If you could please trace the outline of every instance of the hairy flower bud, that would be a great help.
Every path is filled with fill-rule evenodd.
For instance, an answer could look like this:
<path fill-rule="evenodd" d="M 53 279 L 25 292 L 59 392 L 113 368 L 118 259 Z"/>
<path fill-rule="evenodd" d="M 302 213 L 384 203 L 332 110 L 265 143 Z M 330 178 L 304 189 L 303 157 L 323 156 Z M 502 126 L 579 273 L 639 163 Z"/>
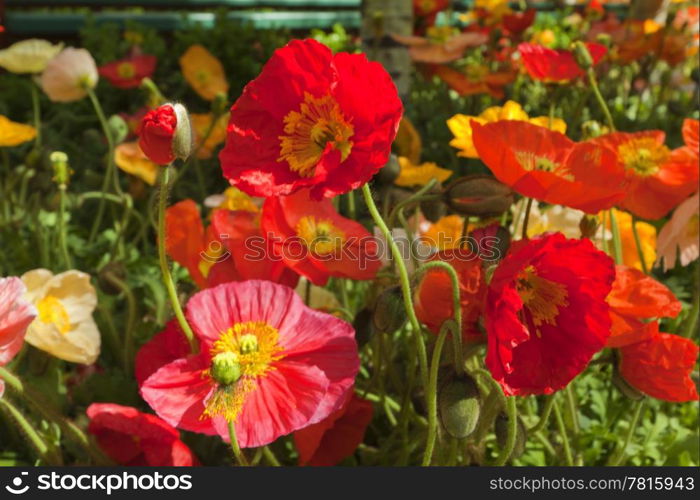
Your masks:
<path fill-rule="evenodd" d="M 212 359 L 211 370 L 211 375 L 216 382 L 224 386 L 229 385 L 237 381 L 241 375 L 241 367 L 238 359 L 238 355 L 232 352 L 225 351 L 218 354 Z"/>
<path fill-rule="evenodd" d="M 513 459 L 517 458 L 523 454 L 525 450 L 527 439 L 527 431 L 523 422 L 520 418 L 516 418 L 517 422 L 516 427 L 515 445 L 509 459 Z M 498 444 L 500 448 L 504 448 L 507 441 L 509 421 L 508 417 L 504 412 L 498 415 L 495 421 L 495 432 Z"/>
<path fill-rule="evenodd" d="M 400 286 L 396 285 L 385 289 L 376 299 L 372 320 L 374 326 L 379 332 L 390 333 L 399 329 L 406 323 L 407 319 L 406 313 L 404 307 L 402 291 Z"/>
<path fill-rule="evenodd" d="M 466 438 L 475 430 L 480 416 L 481 401 L 477 385 L 470 376 L 452 378 L 445 382 L 441 388 L 438 396 L 439 414 L 442 425 L 446 433 L 452 437 L 458 439 Z"/>
<path fill-rule="evenodd" d="M 107 120 L 109 132 L 115 143 L 119 143 L 123 141 L 127 136 L 129 132 L 129 128 L 125 120 L 121 116 L 117 115 L 113 115 Z"/>
<path fill-rule="evenodd" d="M 71 174 L 73 173 L 69 166 L 67 154 L 61 151 L 55 151 L 50 154 L 49 158 L 53 169 L 54 175 L 53 180 L 60 186 L 65 186 L 68 184 Z"/>
<path fill-rule="evenodd" d="M 572 46 L 574 58 L 576 62 L 582 69 L 587 70 L 593 66 L 594 62 L 589 50 L 583 42 L 577 40 Z"/>
<path fill-rule="evenodd" d="M 488 175 L 477 174 L 460 178 L 453 182 L 445 188 L 444 195 L 445 203 L 454 211 L 460 214 L 486 217 L 497 216 L 509 209 L 513 202 L 513 193 L 510 188 L 493 177 Z"/>

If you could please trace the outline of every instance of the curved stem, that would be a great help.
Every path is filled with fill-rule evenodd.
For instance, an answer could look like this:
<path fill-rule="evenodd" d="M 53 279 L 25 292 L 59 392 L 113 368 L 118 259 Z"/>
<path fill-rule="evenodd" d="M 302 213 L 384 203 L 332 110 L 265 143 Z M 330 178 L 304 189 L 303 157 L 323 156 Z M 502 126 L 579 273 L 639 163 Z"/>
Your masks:
<path fill-rule="evenodd" d="M 571 383 L 564 391 L 566 396 L 568 409 L 571 416 L 572 430 L 575 437 L 580 431 L 580 427 L 578 413 L 575 399 Z"/>
<path fill-rule="evenodd" d="M 415 313 L 412 300 L 410 283 L 407 271 L 400 250 L 393 239 L 390 231 L 380 214 L 373 199 L 369 184 L 362 185 L 363 198 L 374 221 L 380 229 L 387 243 L 390 247 L 395 264 L 399 274 L 405 309 L 412 327 L 418 356 L 419 368 L 424 387 L 428 386 L 428 369 L 427 356 L 425 344 L 422 334 L 422 329 Z"/>
<path fill-rule="evenodd" d="M 186 320 L 178 298 L 176 288 L 168 264 L 165 246 L 166 235 L 165 224 L 165 212 L 167 204 L 170 166 L 160 167 L 158 178 L 159 192 L 158 215 L 158 247 L 159 263 L 164 284 L 166 289 L 177 320 L 190 346 L 191 352 L 196 353 L 198 349 L 194 334 Z"/>
<path fill-rule="evenodd" d="M 262 449 L 262 453 L 265 458 L 270 465 L 275 467 L 279 467 L 282 465 L 281 464 L 273 452 L 269 448 L 269 446 L 264 446 Z"/>
<path fill-rule="evenodd" d="M 430 466 L 437 435 L 437 384 L 438 374 L 443 346 L 447 336 L 448 331 L 452 330 L 453 336 L 458 334 L 454 327 L 457 325 L 451 320 L 447 320 L 441 326 L 440 330 L 433 352 L 430 369 L 429 379 L 429 383 L 426 389 L 427 406 L 428 414 L 428 429 L 426 445 L 424 452 L 422 466 Z"/>
<path fill-rule="evenodd" d="M 135 327 L 136 315 L 136 300 L 129 286 L 112 272 L 108 272 L 103 275 L 105 280 L 120 290 L 125 295 L 127 302 L 127 320 L 124 337 L 123 348 L 123 365 L 126 373 L 131 373 L 130 363 L 133 355 L 133 332 Z"/>
<path fill-rule="evenodd" d="M 43 462 L 47 465 L 55 466 L 56 465 L 62 465 L 62 461 L 59 455 L 49 448 L 49 447 L 39 435 L 34 428 L 19 410 L 5 398 L 0 398 L 0 407 L 4 406 L 7 413 L 15 422 L 23 434 L 28 440 Z"/>
<path fill-rule="evenodd" d="M 107 162 L 107 166 L 101 190 L 103 194 L 107 193 L 110 181 L 113 181 L 115 192 L 120 196 L 123 194 L 119 183 L 118 175 L 115 168 L 114 155 L 115 146 L 113 137 L 101 106 L 97 97 L 93 90 L 88 87 L 87 92 L 99 120 L 108 144 Z M 97 234 L 104 214 L 105 206 L 104 198 L 99 205 L 97 214 L 90 233 L 88 243 L 92 243 Z"/>
<path fill-rule="evenodd" d="M 228 429 L 230 441 L 230 446 L 232 450 L 234 456 L 238 465 L 244 467 L 249 465 L 242 451 L 239 446 L 236 435 L 235 430 L 235 423 L 232 421 L 228 421 Z"/>
<path fill-rule="evenodd" d="M 592 89 L 600 107 L 604 114 L 609 127 L 611 132 L 615 132 L 616 129 L 614 123 L 612 116 L 608 107 L 599 89 L 596 77 L 593 68 L 588 68 L 587 73 L 588 79 Z"/>
<path fill-rule="evenodd" d="M 634 434 L 644 406 L 645 400 L 644 398 L 635 403 L 635 410 L 627 432 L 622 445 L 614 455 L 609 459 L 608 465 L 617 466 L 621 464 L 626 457 L 626 452 Z"/>
<path fill-rule="evenodd" d="M 559 432 L 562 442 L 566 463 L 569 467 L 574 465 L 574 463 L 567 432 L 564 422 L 561 410 L 557 402 L 554 402 L 554 412 Z"/>
<path fill-rule="evenodd" d="M 517 435 L 517 410 L 515 396 L 506 397 L 506 412 L 508 419 L 507 439 L 504 447 L 499 456 L 494 463 L 495 466 L 501 466 L 506 464 L 512 453 L 515 447 Z"/>
<path fill-rule="evenodd" d="M 428 183 L 409 197 L 396 204 L 396 205 L 392 210 L 388 218 L 389 224 L 390 227 L 394 227 L 399 209 L 403 208 L 412 203 L 421 201 L 423 200 L 422 196 L 433 188 L 438 181 L 435 179 L 431 179 Z"/>
<path fill-rule="evenodd" d="M 555 400 L 553 395 L 548 396 L 548 397 L 539 420 L 535 425 L 528 430 L 528 434 L 534 434 L 542 430 L 546 425 L 550 416 Z"/>
<path fill-rule="evenodd" d="M 454 316 L 457 327 L 456 333 L 452 335 L 454 351 L 454 361 L 456 374 L 461 375 L 464 371 L 464 358 L 461 331 L 462 333 L 462 317 L 460 293 L 459 278 L 456 271 L 451 265 L 446 262 L 440 261 L 432 261 L 421 266 L 416 272 L 416 278 L 431 269 L 441 269 L 448 273 L 451 281 L 453 301 Z"/>

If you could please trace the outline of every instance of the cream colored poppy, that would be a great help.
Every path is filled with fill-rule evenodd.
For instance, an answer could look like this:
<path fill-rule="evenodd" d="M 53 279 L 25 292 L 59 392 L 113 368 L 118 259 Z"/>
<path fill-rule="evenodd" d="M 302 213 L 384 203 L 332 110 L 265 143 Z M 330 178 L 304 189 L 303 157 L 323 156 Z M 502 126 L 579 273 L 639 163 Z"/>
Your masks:
<path fill-rule="evenodd" d="M 71 270 L 55 275 L 51 271 L 44 269 L 37 269 L 26 273 L 21 278 L 27 288 L 25 298 L 35 306 L 38 312 L 37 318 L 30 324 L 25 339 L 28 343 L 56 357 L 67 361 L 89 365 L 95 362 L 100 353 L 101 337 L 92 315 L 97 303 L 97 296 L 88 274 L 79 271 Z"/>
<path fill-rule="evenodd" d="M 63 43 L 55 45 L 45 40 L 37 39 L 27 39 L 15 43 L 3 50 L 0 50 L 0 66 L 13 73 L 23 74 L 28 73 L 41 73 L 45 69 L 48 62 L 51 59 L 61 51 L 63 47 Z"/>
<path fill-rule="evenodd" d="M 94 88 L 97 84 L 99 77 L 95 61 L 86 49 L 76 49 L 72 47 L 68 47 L 50 60 L 40 78 L 41 87 L 51 100 L 57 102 L 70 102 L 84 98 L 88 93 L 88 89 Z"/>

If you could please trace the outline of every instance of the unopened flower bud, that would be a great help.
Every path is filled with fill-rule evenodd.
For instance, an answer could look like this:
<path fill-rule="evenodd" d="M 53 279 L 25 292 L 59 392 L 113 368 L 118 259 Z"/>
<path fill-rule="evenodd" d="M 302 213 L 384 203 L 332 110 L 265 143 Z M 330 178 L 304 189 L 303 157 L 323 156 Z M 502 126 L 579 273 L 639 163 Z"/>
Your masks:
<path fill-rule="evenodd" d="M 471 377 L 467 376 L 453 378 L 444 383 L 440 390 L 438 397 L 439 412 L 440 420 L 445 431 L 448 435 L 456 439 L 466 438 L 475 430 L 480 416 L 480 396 L 477 385 Z"/>
<path fill-rule="evenodd" d="M 517 458 L 523 454 L 525 450 L 527 439 L 527 431 L 523 422 L 520 418 L 516 418 L 516 431 L 515 444 L 512 452 L 509 458 L 510 460 Z M 507 441 L 509 422 L 508 416 L 504 413 L 500 413 L 496 419 L 495 424 L 495 432 L 498 444 L 500 448 L 504 448 Z"/>
<path fill-rule="evenodd" d="M 404 307 L 402 291 L 400 286 L 396 285 L 385 289 L 376 299 L 372 320 L 374 327 L 379 331 L 385 333 L 390 333 L 399 329 L 406 323 L 407 319 L 406 313 Z"/>
<path fill-rule="evenodd" d="M 147 113 L 142 120 L 138 130 L 139 140 L 139 145 L 146 156 L 155 163 L 162 165 L 168 165 L 177 158 L 185 160 L 189 157 L 192 147 L 192 134 L 189 117 L 186 108 L 179 103 L 173 104 L 167 103 Z"/>
<path fill-rule="evenodd" d="M 576 41 L 578 42 L 574 42 L 572 46 L 574 58 L 576 62 L 582 69 L 586 70 L 592 67 L 594 63 L 593 59 L 588 49 L 584 43 L 580 41 Z"/>
<path fill-rule="evenodd" d="M 513 193 L 510 188 L 493 177 L 488 175 L 477 174 L 457 179 L 445 188 L 444 195 L 445 202 L 454 211 L 460 214 L 487 217 L 497 216 L 509 209 L 513 202 Z"/>
<path fill-rule="evenodd" d="M 115 114 L 110 117 L 107 122 L 110 134 L 115 143 L 119 143 L 123 141 L 127 136 L 129 132 L 128 126 L 125 120 L 120 116 Z"/>
<path fill-rule="evenodd" d="M 579 227 L 581 234 L 581 238 L 585 238 L 592 239 L 596 234 L 600 226 L 599 219 L 595 216 L 585 214 L 581 219 L 579 223 Z"/>
<path fill-rule="evenodd" d="M 226 386 L 235 382 L 241 377 L 241 367 L 238 359 L 238 355 L 232 352 L 225 351 L 213 357 L 210 372 L 212 377 L 218 384 Z"/>
<path fill-rule="evenodd" d="M 49 158 L 53 169 L 54 175 L 53 179 L 59 186 L 62 185 L 64 186 L 68 184 L 72 171 L 68 164 L 68 158 L 67 154 L 61 151 L 55 151 L 51 153 Z"/>
<path fill-rule="evenodd" d="M 441 193 L 441 188 L 436 185 L 426 194 L 437 195 L 432 199 L 424 200 L 420 202 L 420 209 L 425 218 L 431 222 L 435 223 L 447 214 L 445 203 L 440 195 Z"/>

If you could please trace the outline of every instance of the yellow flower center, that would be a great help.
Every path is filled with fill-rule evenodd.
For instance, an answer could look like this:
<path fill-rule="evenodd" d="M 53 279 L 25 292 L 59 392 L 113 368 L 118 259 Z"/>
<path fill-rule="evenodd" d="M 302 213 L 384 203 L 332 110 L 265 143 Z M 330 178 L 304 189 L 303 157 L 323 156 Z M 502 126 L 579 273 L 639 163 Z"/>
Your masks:
<path fill-rule="evenodd" d="M 574 181 L 574 178 L 568 171 L 565 165 L 559 164 L 544 156 L 538 156 L 531 152 L 527 151 L 517 151 L 515 154 L 516 159 L 526 171 L 531 171 L 536 170 L 553 173 L 560 177 L 570 181 Z"/>
<path fill-rule="evenodd" d="M 314 216 L 305 216 L 300 219 L 297 224 L 295 229 L 297 234 L 303 241 L 307 247 L 313 254 L 320 255 L 327 255 L 332 253 L 343 245 L 345 236 L 343 232 L 332 224 L 331 220 L 325 219 L 318 219 Z"/>
<path fill-rule="evenodd" d="M 202 417 L 222 416 L 229 422 L 235 421 L 241 411 L 249 393 L 257 388 L 256 379 L 274 368 L 271 364 L 283 358 L 281 354 L 282 348 L 279 344 L 279 331 L 265 322 L 251 321 L 236 324 L 223 333 L 211 348 L 212 365 L 206 374 L 217 383 L 217 388 L 206 403 Z"/>
<path fill-rule="evenodd" d="M 286 161 L 292 171 L 296 172 L 303 177 L 310 177 L 314 175 L 315 169 L 324 152 L 329 145 L 341 153 L 341 162 L 347 158 L 352 148 L 353 142 L 349 140 L 354 135 L 354 128 L 344 116 L 337 102 L 329 95 L 317 98 L 306 92 L 305 97 L 299 111 L 292 111 L 284 117 L 284 135 L 280 136 L 280 153 L 279 162 Z"/>
<path fill-rule="evenodd" d="M 45 323 L 51 323 L 57 328 L 60 333 L 65 334 L 70 331 L 70 320 L 66 310 L 60 300 L 53 296 L 47 295 L 38 302 L 36 306 L 38 311 L 38 319 Z"/>
<path fill-rule="evenodd" d="M 258 206 L 254 203 L 251 197 L 242 191 L 234 187 L 228 187 L 224 193 L 224 199 L 217 208 L 220 208 L 232 211 L 241 210 L 252 212 L 258 212 L 259 210 Z"/>
<path fill-rule="evenodd" d="M 537 275 L 536 269 L 532 266 L 528 266 L 518 274 L 516 289 L 523 303 L 525 309 L 536 329 L 536 335 L 541 338 L 541 331 L 538 327 L 544 324 L 555 325 L 560 307 L 567 307 L 569 304 L 567 300 L 568 294 L 565 285 L 548 280 Z"/>
<path fill-rule="evenodd" d="M 125 79 L 129 79 L 134 77 L 136 73 L 135 68 L 133 64 L 129 62 L 123 62 L 118 65 L 117 69 L 117 73 L 120 77 Z"/>
<path fill-rule="evenodd" d="M 195 74 L 195 78 L 199 83 L 203 84 L 207 83 L 210 79 L 210 72 L 199 69 Z"/>
<path fill-rule="evenodd" d="M 632 171 L 638 175 L 644 177 L 652 175 L 656 173 L 661 165 L 668 159 L 670 152 L 666 146 L 658 143 L 654 138 L 640 138 L 633 139 L 619 146 L 618 151 L 619 156 L 626 169 Z"/>

